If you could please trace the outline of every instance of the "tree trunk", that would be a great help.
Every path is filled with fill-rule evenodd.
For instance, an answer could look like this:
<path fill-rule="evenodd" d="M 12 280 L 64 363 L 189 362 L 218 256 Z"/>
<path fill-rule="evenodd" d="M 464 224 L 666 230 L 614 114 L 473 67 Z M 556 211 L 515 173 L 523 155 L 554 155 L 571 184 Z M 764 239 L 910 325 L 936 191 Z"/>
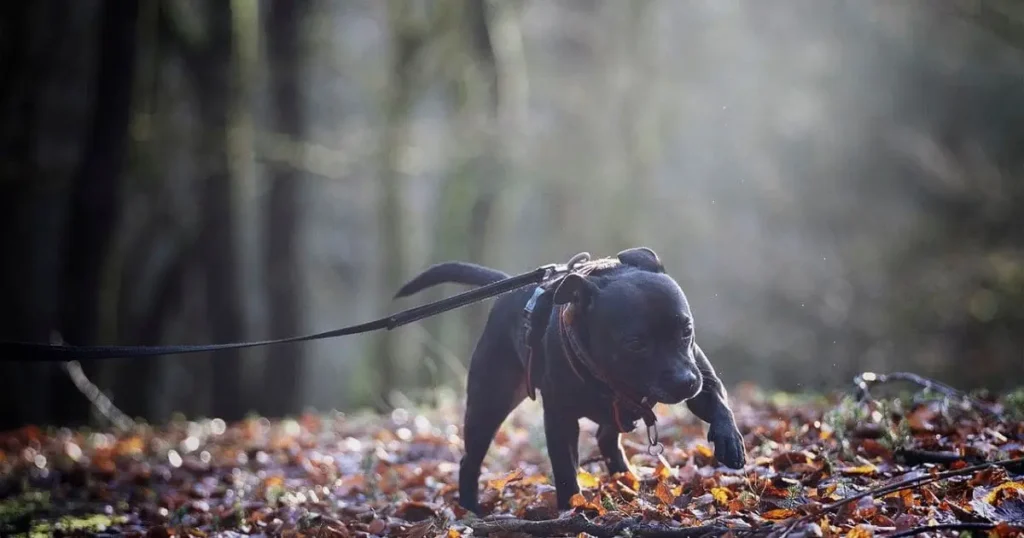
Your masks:
<path fill-rule="evenodd" d="M 0 104 L 0 229 L 10 233 L 0 234 L 0 249 L 7 257 L 0 270 L 0 338 L 14 340 L 45 341 L 54 324 L 54 299 L 48 296 L 53 285 L 53 278 L 48 271 L 39 271 L 41 265 L 48 265 L 49 254 L 38 248 L 38 243 L 53 241 L 62 230 L 50 231 L 46 217 L 58 210 L 45 202 L 46 179 L 43 175 L 38 150 L 43 134 L 49 134 L 40 125 L 39 111 L 47 105 L 42 99 L 54 83 L 51 76 L 64 39 L 68 39 L 70 10 L 40 3 L 20 2 L 6 4 L 0 11 Z M 42 423 L 48 420 L 51 370 L 48 364 L 7 363 L 0 366 L 0 408 L 7 410 L 0 422 L 0 429 L 11 429 L 26 423 Z M 32 230 L 28 233 L 12 232 L 16 230 Z"/>
<path fill-rule="evenodd" d="M 278 162 L 272 165 L 264 236 L 266 241 L 265 276 L 269 313 L 269 337 L 276 338 L 298 334 L 302 326 L 300 294 L 302 290 L 299 259 L 301 234 L 299 213 L 302 173 L 291 164 Z M 273 0 L 270 5 L 267 29 L 272 108 L 272 129 L 296 142 L 302 140 L 306 129 L 306 120 L 301 92 L 302 83 L 301 26 L 311 6 L 307 0 Z M 297 412 L 301 403 L 298 399 L 300 387 L 306 367 L 305 347 L 300 344 L 269 347 L 264 392 L 268 398 L 266 412 L 274 417 Z"/>
<path fill-rule="evenodd" d="M 415 79 L 414 70 L 424 39 L 423 30 L 410 20 L 410 7 L 401 0 L 393 0 L 388 3 L 392 34 L 388 94 L 385 104 L 385 122 L 380 149 L 380 178 L 378 200 L 378 228 L 381 240 L 379 264 L 383 274 L 380 297 L 392 296 L 406 278 L 407 252 L 404 235 L 405 223 L 405 211 L 402 196 L 402 174 L 399 168 L 403 151 L 407 143 L 409 114 L 413 101 Z M 388 408 L 391 404 L 390 394 L 399 384 L 400 357 L 397 332 L 383 331 L 378 333 L 374 353 L 371 359 L 379 366 L 376 393 L 379 408 Z"/>
<path fill-rule="evenodd" d="M 206 301 L 207 320 L 211 341 L 216 342 L 241 341 L 244 337 L 244 312 L 242 306 L 238 264 L 239 248 L 236 227 L 236 205 L 229 151 L 229 114 L 233 95 L 234 43 L 232 35 L 232 16 L 230 2 L 211 2 L 207 5 L 208 35 L 202 53 L 192 58 L 196 70 L 201 136 L 205 177 L 200 188 L 200 234 Z M 225 350 L 208 359 L 212 362 L 212 409 L 215 414 L 227 420 L 241 419 L 246 411 L 241 379 L 242 353 L 238 350 Z"/>
<path fill-rule="evenodd" d="M 465 23 L 476 68 L 486 94 L 486 108 L 483 112 L 489 119 L 481 153 L 477 158 L 475 196 L 469 208 L 468 220 L 465 224 L 468 237 L 466 242 L 468 261 L 485 264 L 488 257 L 490 243 L 492 238 L 496 204 L 506 171 L 503 160 L 500 109 L 502 97 L 501 92 L 498 67 L 488 19 L 489 15 L 485 0 L 468 0 L 466 4 Z M 483 329 L 489 303 L 479 303 L 465 308 L 463 313 L 465 324 L 471 339 L 477 338 Z"/>
<path fill-rule="evenodd" d="M 80 166 L 72 181 L 62 283 L 62 304 L 59 327 L 62 338 L 69 343 L 84 345 L 95 343 L 98 326 L 99 304 L 102 298 L 101 279 L 120 214 L 120 180 L 127 149 L 136 53 L 136 29 L 139 9 L 138 2 L 109 2 L 103 5 L 99 42 L 96 89 L 91 128 Z M 63 422 L 76 422 L 87 418 L 89 409 L 85 400 L 72 396 L 77 393 L 61 366 L 52 369 L 56 384 L 53 391 L 54 418 Z"/>

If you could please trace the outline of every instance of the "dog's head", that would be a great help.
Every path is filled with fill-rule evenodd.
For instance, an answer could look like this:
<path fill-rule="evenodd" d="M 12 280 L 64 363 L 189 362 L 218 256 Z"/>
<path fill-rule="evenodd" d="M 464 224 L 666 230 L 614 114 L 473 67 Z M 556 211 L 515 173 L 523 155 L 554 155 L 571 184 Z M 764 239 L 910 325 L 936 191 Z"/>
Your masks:
<path fill-rule="evenodd" d="M 583 337 L 591 355 L 610 374 L 636 394 L 647 396 L 660 403 L 675 404 L 696 396 L 702 388 L 702 378 L 694 358 L 694 331 L 693 318 L 686 297 L 678 284 L 666 273 L 656 254 L 651 249 L 640 247 L 618 253 L 619 265 L 587 276 L 572 274 L 566 276 L 556 290 L 554 300 L 556 304 L 572 303 L 579 328 L 586 332 Z"/>

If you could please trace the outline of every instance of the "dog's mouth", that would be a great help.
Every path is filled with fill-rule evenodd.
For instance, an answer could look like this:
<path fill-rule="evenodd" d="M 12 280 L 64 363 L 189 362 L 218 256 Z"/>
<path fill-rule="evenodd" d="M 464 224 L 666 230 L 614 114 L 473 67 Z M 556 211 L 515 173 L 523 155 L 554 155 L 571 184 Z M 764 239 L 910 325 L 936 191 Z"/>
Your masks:
<path fill-rule="evenodd" d="M 698 376 L 696 379 L 685 382 L 677 383 L 653 383 L 649 388 L 649 399 L 666 405 L 674 405 L 690 399 L 696 396 L 702 388 L 702 381 Z"/>
<path fill-rule="evenodd" d="M 650 389 L 650 395 L 647 400 L 667 405 L 674 405 L 682 402 L 691 397 L 684 394 L 672 393 L 664 390 L 660 387 L 655 386 Z"/>

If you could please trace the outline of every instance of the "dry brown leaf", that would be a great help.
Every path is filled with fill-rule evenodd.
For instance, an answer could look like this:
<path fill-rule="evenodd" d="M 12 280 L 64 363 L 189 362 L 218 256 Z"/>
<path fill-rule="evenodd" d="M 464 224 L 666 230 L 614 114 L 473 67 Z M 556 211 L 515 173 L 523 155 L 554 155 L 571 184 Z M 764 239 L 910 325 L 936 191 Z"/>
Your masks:
<path fill-rule="evenodd" d="M 437 517 L 437 512 L 435 508 L 425 503 L 421 502 L 410 501 L 402 504 L 395 512 L 395 516 L 411 522 L 418 522 Z"/>
<path fill-rule="evenodd" d="M 524 478 L 524 474 L 522 470 L 517 468 L 498 479 L 489 480 L 486 484 L 487 487 L 496 490 L 500 492 L 503 491 L 508 484 L 522 480 Z"/>
<path fill-rule="evenodd" d="M 798 464 L 810 464 L 814 458 L 813 454 L 806 451 L 790 451 L 777 454 L 772 460 L 772 465 L 779 471 L 785 471 L 791 467 Z"/>
<path fill-rule="evenodd" d="M 670 490 L 663 481 L 659 481 L 655 488 L 654 494 L 661 502 L 667 505 L 671 505 L 674 501 L 676 497 Z"/>
<path fill-rule="evenodd" d="M 761 515 L 765 519 L 777 521 L 791 518 L 797 515 L 797 514 L 794 510 L 786 508 L 781 508 L 777 509 L 770 510 Z"/>

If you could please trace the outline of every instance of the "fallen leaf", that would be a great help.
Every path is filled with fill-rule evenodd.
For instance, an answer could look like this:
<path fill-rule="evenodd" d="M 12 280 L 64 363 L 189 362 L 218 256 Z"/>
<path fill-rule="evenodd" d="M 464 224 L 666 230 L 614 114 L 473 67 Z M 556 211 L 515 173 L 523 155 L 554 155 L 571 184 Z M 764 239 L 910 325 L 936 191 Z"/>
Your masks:
<path fill-rule="evenodd" d="M 813 460 L 813 455 L 805 451 L 791 451 L 789 452 L 784 452 L 775 456 L 772 460 L 772 465 L 779 471 L 785 471 L 794 465 L 801 464 L 810 464 Z"/>
<path fill-rule="evenodd" d="M 711 495 L 712 495 L 716 502 L 723 506 L 727 504 L 732 495 L 730 491 L 726 488 L 720 487 L 715 487 L 710 490 Z"/>
<path fill-rule="evenodd" d="M 676 497 L 670 490 L 663 481 L 659 481 L 655 488 L 654 494 L 661 502 L 667 505 L 672 505 Z"/>
<path fill-rule="evenodd" d="M 588 472 L 583 470 L 579 470 L 577 474 L 577 478 L 580 488 L 596 488 L 600 486 L 600 481 L 597 477 L 592 474 Z"/>
<path fill-rule="evenodd" d="M 695 447 L 695 451 L 697 454 L 706 458 L 712 458 L 714 455 L 713 450 L 709 447 L 701 443 L 697 443 Z"/>
<path fill-rule="evenodd" d="M 422 502 L 405 502 L 395 512 L 395 516 L 411 522 L 417 522 L 437 517 L 437 513 L 434 507 Z"/>
<path fill-rule="evenodd" d="M 796 516 L 796 512 L 791 509 L 782 508 L 770 510 L 761 515 L 763 518 L 776 521 L 788 519 Z"/>
<path fill-rule="evenodd" d="M 508 484 L 522 480 L 524 478 L 524 474 L 522 470 L 517 468 L 502 477 L 488 481 L 486 485 L 489 488 L 494 489 L 500 492 L 503 491 Z"/>
<path fill-rule="evenodd" d="M 858 466 L 841 468 L 840 472 L 845 475 L 851 476 L 866 475 L 872 475 L 878 472 L 878 468 L 872 464 L 866 464 Z"/>

